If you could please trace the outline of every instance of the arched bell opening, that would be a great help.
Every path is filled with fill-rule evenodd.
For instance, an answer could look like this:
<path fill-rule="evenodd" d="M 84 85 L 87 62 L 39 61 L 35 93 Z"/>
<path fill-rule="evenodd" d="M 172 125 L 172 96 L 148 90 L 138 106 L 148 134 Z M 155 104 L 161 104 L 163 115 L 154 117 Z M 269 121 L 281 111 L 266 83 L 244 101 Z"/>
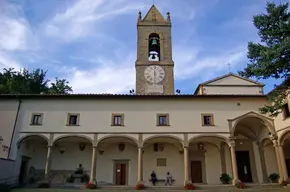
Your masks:
<path fill-rule="evenodd" d="M 148 53 L 149 57 L 148 60 L 151 61 L 160 61 L 161 54 L 160 51 L 160 37 L 157 33 L 153 33 L 149 35 L 148 44 Z"/>

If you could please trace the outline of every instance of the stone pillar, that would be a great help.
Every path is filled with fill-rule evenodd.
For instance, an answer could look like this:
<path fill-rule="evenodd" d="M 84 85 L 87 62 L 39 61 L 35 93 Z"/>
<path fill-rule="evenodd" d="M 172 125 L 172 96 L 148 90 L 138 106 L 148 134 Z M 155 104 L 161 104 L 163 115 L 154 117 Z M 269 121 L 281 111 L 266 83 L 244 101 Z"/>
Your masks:
<path fill-rule="evenodd" d="M 235 183 L 238 179 L 238 172 L 236 159 L 235 148 L 235 141 L 233 140 L 231 140 L 230 150 L 231 152 L 231 160 L 232 164 L 233 178 L 233 185 L 235 185 Z"/>
<path fill-rule="evenodd" d="M 283 175 L 283 173 L 281 165 L 281 161 L 279 152 L 279 148 L 277 140 L 273 140 L 274 145 L 276 154 L 278 169 L 280 178 L 279 179 L 279 183 L 280 183 L 284 180 Z"/>
<path fill-rule="evenodd" d="M 139 183 L 143 183 L 143 172 L 142 168 L 144 166 L 142 165 L 143 161 L 143 156 L 142 158 L 143 154 L 143 148 L 139 146 L 138 149 L 138 178 L 137 182 Z"/>
<path fill-rule="evenodd" d="M 189 169 L 188 154 L 188 146 L 184 146 L 184 184 L 187 184 L 189 181 L 189 175 L 188 171 Z"/>
<path fill-rule="evenodd" d="M 52 151 L 52 147 L 50 144 L 47 148 L 47 155 L 45 169 L 45 177 L 47 177 L 50 172 L 51 166 Z"/>
<path fill-rule="evenodd" d="M 260 158 L 261 166 L 262 170 L 263 180 L 264 183 L 268 183 L 269 181 L 267 174 L 266 162 L 265 161 L 264 148 L 262 144 L 263 143 L 257 143 L 259 150 Z"/>
<path fill-rule="evenodd" d="M 96 159 L 97 155 L 96 157 L 97 151 L 97 146 L 93 146 L 92 155 L 91 167 L 90 178 L 90 182 L 92 183 L 96 183 Z"/>
<path fill-rule="evenodd" d="M 284 152 L 283 147 L 282 145 L 278 145 L 279 153 L 280 157 L 281 169 L 283 170 L 281 170 L 283 174 L 283 177 L 284 181 L 288 181 L 289 177 L 288 178 L 288 173 L 286 164 Z"/>

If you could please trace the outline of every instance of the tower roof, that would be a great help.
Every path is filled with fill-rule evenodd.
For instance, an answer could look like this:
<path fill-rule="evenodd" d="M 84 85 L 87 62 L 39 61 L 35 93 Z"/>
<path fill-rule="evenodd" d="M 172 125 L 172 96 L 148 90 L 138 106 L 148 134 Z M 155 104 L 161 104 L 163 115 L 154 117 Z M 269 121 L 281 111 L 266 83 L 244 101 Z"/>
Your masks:
<path fill-rule="evenodd" d="M 143 20 L 143 21 L 154 22 L 165 22 L 165 19 L 160 12 L 156 7 L 155 5 L 152 5 L 148 12 L 145 16 Z"/>

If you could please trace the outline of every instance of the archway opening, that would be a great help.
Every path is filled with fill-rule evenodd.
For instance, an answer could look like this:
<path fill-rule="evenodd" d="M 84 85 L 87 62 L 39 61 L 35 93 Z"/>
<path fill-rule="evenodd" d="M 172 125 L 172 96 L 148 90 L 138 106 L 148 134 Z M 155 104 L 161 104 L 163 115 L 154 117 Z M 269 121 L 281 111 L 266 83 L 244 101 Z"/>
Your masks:
<path fill-rule="evenodd" d="M 44 136 L 38 135 L 28 135 L 18 141 L 18 147 L 19 147 L 18 151 L 19 151 L 17 159 L 19 159 L 17 165 L 19 169 L 19 183 L 33 183 L 38 181 L 44 178 L 45 167 L 47 152 L 47 147 L 48 143 L 46 138 Z"/>
<path fill-rule="evenodd" d="M 289 178 L 290 176 L 290 131 L 289 131 L 285 133 L 281 139 L 281 141 L 283 148 L 285 159 L 286 167 L 288 175 Z"/>
<path fill-rule="evenodd" d="M 273 163 L 266 159 L 264 153 L 265 149 L 261 142 L 266 138 L 269 138 L 269 132 L 271 132 L 271 128 L 268 125 L 267 120 L 254 116 L 248 116 L 250 117 L 245 117 L 237 122 L 234 128 L 234 135 L 236 139 L 235 142 L 235 149 L 237 165 L 239 179 L 245 182 L 255 182 L 253 183 L 262 182 L 266 182 L 265 179 L 267 176 L 267 171 L 262 171 L 267 169 L 267 163 L 263 161 L 268 161 L 269 165 Z M 267 149 L 266 153 L 273 153 L 273 146 L 271 150 Z"/>
<path fill-rule="evenodd" d="M 184 166 L 183 149 L 183 145 L 182 140 L 174 137 L 166 136 L 158 136 L 154 137 L 148 138 L 144 140 L 143 149 L 143 176 L 145 184 L 152 185 L 150 181 L 151 177 L 151 173 L 154 171 L 156 175 L 157 179 L 156 185 L 164 185 L 167 172 L 169 172 L 172 176 L 172 185 L 179 185 L 183 184 L 184 176 L 184 170 L 182 167 Z"/>
<path fill-rule="evenodd" d="M 119 136 L 111 136 L 100 140 L 98 144 L 97 163 L 97 173 L 96 177 L 100 184 L 126 185 L 135 185 L 137 180 L 138 152 L 138 147 L 135 139 L 127 137 Z"/>
<path fill-rule="evenodd" d="M 220 184 L 220 178 L 221 173 L 226 173 L 230 175 L 232 172 L 230 160 L 230 154 L 229 149 L 226 138 L 214 136 L 202 136 L 198 137 L 195 137 L 189 140 L 189 177 L 192 183 L 197 183 L 216 184 Z"/>
<path fill-rule="evenodd" d="M 88 181 L 90 173 L 92 156 L 92 143 L 90 139 L 85 137 L 67 135 L 69 136 L 58 137 L 53 143 L 53 148 L 50 175 L 51 173 L 51 182 L 54 184 L 67 183 L 65 182 L 74 183 L 84 183 Z"/>

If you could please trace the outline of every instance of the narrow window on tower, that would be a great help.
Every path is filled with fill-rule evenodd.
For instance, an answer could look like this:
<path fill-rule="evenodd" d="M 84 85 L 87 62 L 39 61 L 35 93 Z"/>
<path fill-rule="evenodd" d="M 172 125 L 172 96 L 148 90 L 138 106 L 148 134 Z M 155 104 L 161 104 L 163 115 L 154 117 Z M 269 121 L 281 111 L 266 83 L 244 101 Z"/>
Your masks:
<path fill-rule="evenodd" d="M 157 33 L 153 33 L 149 35 L 148 45 L 148 49 L 149 61 L 160 61 L 160 56 L 161 58 L 160 51 L 160 38 L 158 34 Z"/>

